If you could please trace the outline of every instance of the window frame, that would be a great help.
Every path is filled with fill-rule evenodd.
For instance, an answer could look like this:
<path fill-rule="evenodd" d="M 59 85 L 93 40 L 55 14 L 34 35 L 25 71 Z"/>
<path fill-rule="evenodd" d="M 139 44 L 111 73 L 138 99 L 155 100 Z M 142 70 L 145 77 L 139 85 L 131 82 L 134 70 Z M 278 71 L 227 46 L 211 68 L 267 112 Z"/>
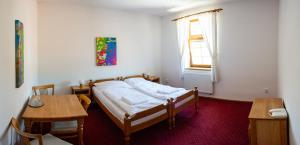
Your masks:
<path fill-rule="evenodd" d="M 191 25 L 194 21 L 195 22 L 199 21 L 199 19 L 192 19 L 191 21 L 190 19 L 189 26 L 189 33 L 188 44 L 189 48 L 190 64 L 190 68 L 198 68 L 202 69 L 200 68 L 210 69 L 211 67 L 211 65 L 203 64 L 193 64 L 192 58 L 191 47 L 191 41 L 196 40 L 200 40 L 200 41 L 204 39 L 202 35 L 201 34 L 199 35 L 191 35 Z"/>

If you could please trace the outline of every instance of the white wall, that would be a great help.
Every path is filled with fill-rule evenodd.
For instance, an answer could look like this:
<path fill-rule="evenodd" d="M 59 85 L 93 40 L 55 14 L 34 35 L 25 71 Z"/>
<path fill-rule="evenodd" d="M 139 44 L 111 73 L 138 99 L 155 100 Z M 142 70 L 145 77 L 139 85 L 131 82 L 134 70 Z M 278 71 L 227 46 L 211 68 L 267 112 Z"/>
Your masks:
<path fill-rule="evenodd" d="M 162 71 L 163 81 L 168 80 L 169 84 L 176 86 L 182 86 L 182 81 L 178 76 L 180 65 L 180 58 L 178 52 L 176 40 L 177 40 L 176 23 L 171 20 L 179 16 L 215 8 L 223 8 L 224 10 L 220 12 L 219 23 L 219 47 L 220 51 L 219 58 L 220 80 L 216 85 L 215 93 L 214 97 L 218 97 L 226 99 L 245 100 L 250 100 L 254 97 L 265 96 L 277 96 L 277 53 L 278 19 L 278 0 L 247 0 L 227 3 L 195 9 L 172 15 L 163 17 L 162 51 Z M 264 88 L 269 88 L 269 94 L 264 94 Z"/>
<path fill-rule="evenodd" d="M 0 70 L 0 126 L 0 144 L 5 145 L 10 144 L 10 133 L 8 128 L 11 117 L 18 117 L 27 99 L 31 94 L 31 88 L 37 81 L 37 14 L 37 4 L 35 0 L 1 0 L 0 3 L 0 62 L 1 65 Z M 19 88 L 15 88 L 15 20 L 17 19 L 24 23 L 24 45 L 25 53 L 24 51 L 25 61 L 25 77 L 24 84 Z"/>
<path fill-rule="evenodd" d="M 300 105 L 299 107 L 300 101 L 300 96 L 299 98 L 300 92 L 300 59 L 299 55 L 300 53 L 300 43 L 299 39 L 300 25 L 300 8 L 299 10 L 300 0 L 281 0 L 280 3 L 279 40 L 279 92 L 280 96 L 284 99 L 287 110 L 289 114 L 290 136 L 290 144 L 295 145 L 300 144 L 300 117 L 299 113 Z"/>
<path fill-rule="evenodd" d="M 84 80 L 123 76 L 133 74 L 140 74 L 144 72 L 160 76 L 161 68 L 160 64 L 161 60 L 161 19 L 160 17 L 117 10 L 113 10 L 109 9 L 76 4 L 43 3 L 39 3 L 38 7 L 39 25 L 38 29 L 39 37 L 39 83 L 54 83 L 57 87 L 57 93 L 66 93 L 70 92 L 70 84 L 77 84 L 79 80 Z M 117 38 L 117 66 L 97 67 L 95 61 L 95 38 L 100 36 L 109 36 Z"/>

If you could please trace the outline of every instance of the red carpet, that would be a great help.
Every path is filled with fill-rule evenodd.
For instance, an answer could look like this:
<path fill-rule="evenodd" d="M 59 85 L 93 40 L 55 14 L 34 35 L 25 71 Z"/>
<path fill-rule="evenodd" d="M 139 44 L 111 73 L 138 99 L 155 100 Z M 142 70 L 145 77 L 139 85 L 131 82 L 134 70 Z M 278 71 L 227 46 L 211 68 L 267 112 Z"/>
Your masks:
<path fill-rule="evenodd" d="M 229 101 L 204 98 L 200 98 L 200 109 L 198 114 L 195 114 L 194 107 L 192 106 L 179 113 L 176 118 L 176 128 L 172 130 L 168 130 L 167 120 L 151 127 L 135 133 L 131 137 L 131 144 L 134 145 L 248 145 L 248 136 L 247 134 L 248 122 L 247 118 L 251 107 L 251 103 L 243 102 Z M 85 145 L 123 145 L 123 136 L 122 132 L 97 105 L 89 107 L 89 115 L 85 122 L 84 131 L 84 139 Z"/>

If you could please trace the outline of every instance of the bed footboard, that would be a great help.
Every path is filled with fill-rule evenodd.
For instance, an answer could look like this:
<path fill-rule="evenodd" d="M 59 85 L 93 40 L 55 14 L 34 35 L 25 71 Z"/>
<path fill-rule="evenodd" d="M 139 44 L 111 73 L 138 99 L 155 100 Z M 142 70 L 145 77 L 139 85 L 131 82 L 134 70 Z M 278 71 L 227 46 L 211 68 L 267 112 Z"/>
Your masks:
<path fill-rule="evenodd" d="M 196 86 L 194 89 L 195 90 L 192 90 L 176 98 L 178 99 L 175 100 L 171 99 L 171 106 L 172 114 L 171 112 L 172 119 L 172 123 L 173 129 L 175 126 L 175 118 L 176 114 L 184 109 L 188 106 L 192 104 L 196 105 L 195 106 L 195 110 L 197 114 L 199 110 L 199 106 L 198 101 L 199 101 L 198 90 Z M 193 98 L 183 103 L 176 107 L 176 104 L 178 104 L 182 101 L 184 101 L 184 100 L 189 98 L 190 97 L 193 96 Z"/>
<path fill-rule="evenodd" d="M 129 145 L 130 143 L 130 135 L 135 132 L 143 129 L 153 125 L 164 120 L 168 119 L 169 126 L 169 130 L 172 126 L 171 113 L 171 102 L 169 99 L 167 104 L 165 105 L 162 104 L 144 111 L 134 114 L 136 115 L 130 116 L 127 112 L 125 115 L 124 121 L 122 122 L 113 115 L 102 103 L 96 96 L 95 100 L 99 106 L 110 118 L 123 132 L 124 134 L 124 143 L 125 145 Z M 149 117 L 147 120 L 141 120 L 146 118 Z"/>
<path fill-rule="evenodd" d="M 124 122 L 124 129 L 123 129 L 125 145 L 129 145 L 130 143 L 130 135 L 135 132 L 143 129 L 153 125 L 164 120 L 168 119 L 169 127 L 170 129 L 172 125 L 171 122 L 172 122 L 171 119 L 170 114 L 171 116 L 169 105 L 170 107 L 171 102 L 169 99 L 167 105 L 163 105 L 163 104 L 157 106 L 144 111 L 138 113 L 132 116 L 126 113 L 125 115 Z M 140 123 L 136 123 L 141 120 L 147 118 L 148 116 L 149 118 Z"/>

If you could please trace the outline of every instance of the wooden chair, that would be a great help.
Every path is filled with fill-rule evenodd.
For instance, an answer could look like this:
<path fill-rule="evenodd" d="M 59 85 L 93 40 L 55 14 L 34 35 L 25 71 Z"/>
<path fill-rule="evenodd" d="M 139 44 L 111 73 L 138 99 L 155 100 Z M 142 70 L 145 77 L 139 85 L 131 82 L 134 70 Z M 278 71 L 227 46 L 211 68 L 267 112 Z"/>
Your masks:
<path fill-rule="evenodd" d="M 16 133 L 20 136 L 21 142 L 17 142 L 18 144 L 23 145 L 73 145 L 60 139 L 51 135 L 52 134 L 47 134 L 43 136 L 40 134 L 32 134 L 21 131 L 19 127 L 18 121 L 14 118 L 12 118 L 11 121 L 11 126 L 15 129 Z M 32 140 L 30 142 L 30 139 L 34 139 Z"/>
<path fill-rule="evenodd" d="M 91 100 L 85 95 L 81 95 L 83 94 L 79 95 L 78 99 L 79 97 L 79 100 L 86 111 L 87 111 L 90 104 L 91 104 Z"/>
<path fill-rule="evenodd" d="M 33 95 L 49 95 L 54 95 L 54 84 L 49 84 L 45 85 L 35 86 L 32 87 L 33 93 Z M 49 89 L 51 89 L 51 90 L 50 94 L 49 93 Z"/>
<path fill-rule="evenodd" d="M 45 85 L 34 86 L 32 87 L 33 93 L 33 95 L 54 95 L 54 84 L 47 84 Z M 43 128 L 45 127 L 42 127 L 46 124 L 47 126 L 47 123 L 38 123 L 40 128 L 40 133 L 43 133 Z M 50 89 L 50 93 L 49 91 Z"/>
<path fill-rule="evenodd" d="M 77 137 L 77 131 L 78 133 L 77 126 L 77 121 L 75 120 L 73 121 L 60 121 L 52 122 L 51 127 L 50 133 L 60 137 L 61 138 L 70 138 Z M 82 94 L 77 97 L 86 111 L 91 103 L 91 100 L 85 95 Z"/>

